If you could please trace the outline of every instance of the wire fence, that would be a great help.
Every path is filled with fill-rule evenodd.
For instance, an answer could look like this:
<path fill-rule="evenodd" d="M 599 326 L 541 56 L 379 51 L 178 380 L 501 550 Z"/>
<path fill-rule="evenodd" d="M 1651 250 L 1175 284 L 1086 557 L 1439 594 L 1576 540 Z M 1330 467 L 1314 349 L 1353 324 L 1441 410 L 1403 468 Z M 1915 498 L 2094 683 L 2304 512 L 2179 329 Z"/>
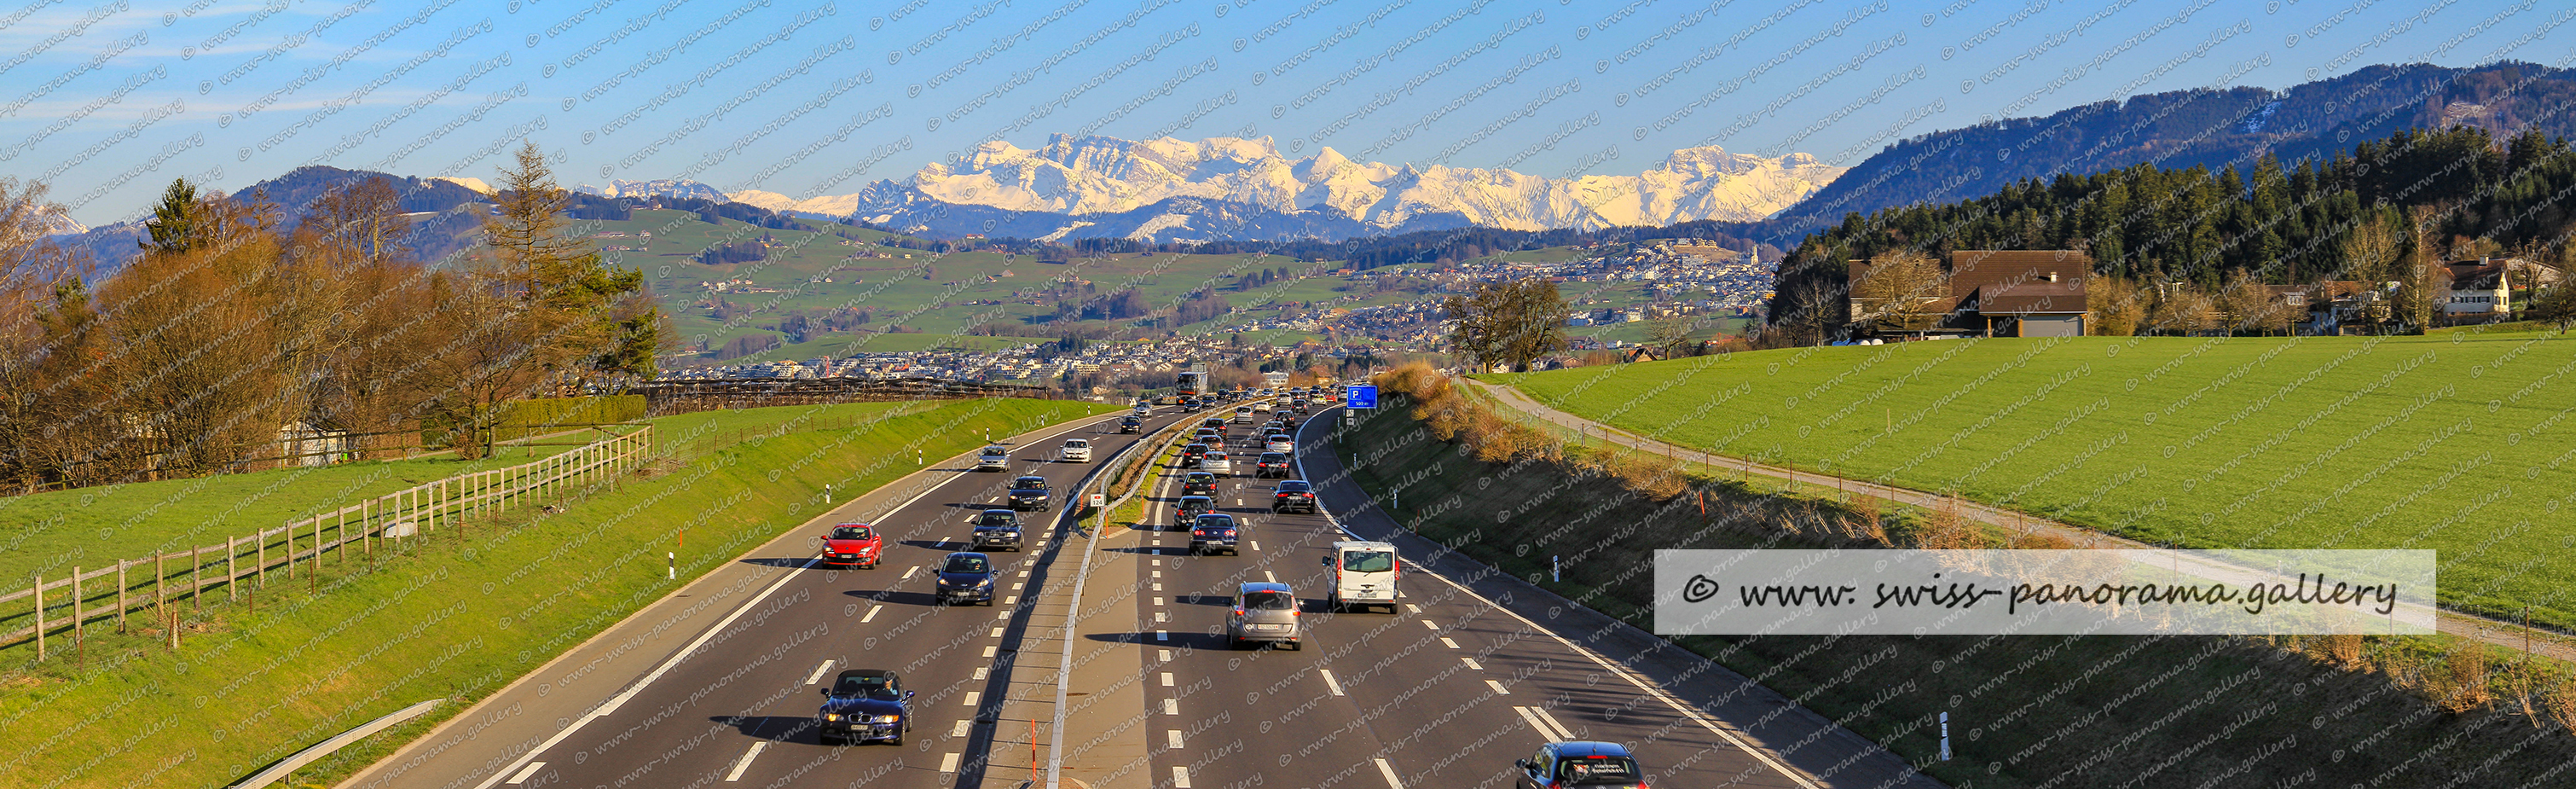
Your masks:
<path fill-rule="evenodd" d="M 0 649 L 33 642 L 40 663 L 49 655 L 49 640 L 69 639 L 76 646 L 93 625 L 112 621 L 120 630 L 137 610 L 167 618 L 180 604 L 202 609 L 209 594 L 229 603 L 267 586 L 272 573 L 290 581 L 319 573 L 325 561 L 349 564 L 353 548 L 364 559 L 373 556 L 381 542 L 419 538 L 444 529 L 463 529 L 474 519 L 561 498 L 580 487 L 638 468 L 650 458 L 653 428 L 637 424 L 636 429 L 524 464 L 457 475 L 368 499 L 243 537 L 115 563 L 50 579 L 36 572 L 27 587 L 0 596 Z"/>

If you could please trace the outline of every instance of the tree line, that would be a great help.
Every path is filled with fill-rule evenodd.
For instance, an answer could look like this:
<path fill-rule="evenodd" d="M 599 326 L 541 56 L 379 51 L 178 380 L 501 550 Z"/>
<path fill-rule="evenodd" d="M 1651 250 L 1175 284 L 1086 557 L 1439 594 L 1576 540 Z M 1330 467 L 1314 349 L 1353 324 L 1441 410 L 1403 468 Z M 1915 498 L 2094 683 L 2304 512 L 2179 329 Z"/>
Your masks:
<path fill-rule="evenodd" d="M 43 220 L 64 209 L 47 201 L 45 185 L 0 179 L 0 479 L 23 489 L 217 473 L 278 455 L 282 430 L 344 431 L 357 439 L 349 454 L 362 459 L 402 446 L 447 446 L 470 458 L 488 450 L 498 407 L 506 401 L 650 375 L 669 330 L 638 272 L 606 265 L 585 240 L 568 236 L 562 212 L 570 200 L 532 144 L 506 168 L 478 246 L 461 259 L 432 265 L 403 244 L 408 228 L 399 191 L 381 177 L 342 183 L 291 214 L 259 194 L 227 195 L 180 179 L 169 185 L 147 219 L 139 257 L 105 275 L 83 254 L 46 237 Z"/>
<path fill-rule="evenodd" d="M 2384 322 L 2423 327 L 2440 286 L 2434 266 L 2463 255 L 2517 254 L 2566 267 L 2566 238 L 2576 214 L 2560 197 L 2576 185 L 2576 152 L 2565 139 L 2529 131 L 2502 142 L 2473 126 L 2443 130 L 2407 130 L 2358 144 L 2347 154 L 2288 165 L 2266 153 L 2244 174 L 2235 167 L 2167 169 L 2150 163 L 2090 174 L 2025 179 L 1985 197 L 1848 214 L 1839 225 L 1807 236 L 1783 264 L 1770 310 L 1774 326 L 1816 337 L 1844 324 L 1846 262 L 1911 252 L 1939 258 L 1959 249 L 2071 249 L 2089 252 L 2110 289 L 2145 295 L 2128 301 L 2140 317 L 2112 322 L 2150 330 L 2181 324 L 2155 319 L 2162 293 L 2178 295 L 2162 311 L 2178 318 L 2214 314 L 2185 308 L 2255 291 L 2262 285 L 2352 281 L 2401 284 Z"/>

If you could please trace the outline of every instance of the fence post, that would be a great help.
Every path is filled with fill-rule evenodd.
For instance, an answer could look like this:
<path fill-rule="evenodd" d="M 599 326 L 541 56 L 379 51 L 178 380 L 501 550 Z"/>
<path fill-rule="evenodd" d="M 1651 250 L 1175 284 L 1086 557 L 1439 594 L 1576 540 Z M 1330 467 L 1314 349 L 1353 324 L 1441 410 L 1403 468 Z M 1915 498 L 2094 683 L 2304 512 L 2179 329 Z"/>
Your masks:
<path fill-rule="evenodd" d="M 31 595 L 34 601 L 37 661 L 42 662 L 46 656 L 45 625 L 42 610 L 43 606 L 42 591 L 43 584 L 40 572 L 34 574 Z"/>
<path fill-rule="evenodd" d="M 166 581 L 166 554 L 156 554 L 155 558 L 156 574 L 156 593 L 155 600 L 156 614 L 166 616 L 167 608 Z"/>
<path fill-rule="evenodd" d="M 198 610 L 202 611 L 202 546 L 191 546 L 192 571 L 191 600 L 192 606 Z"/>
<path fill-rule="evenodd" d="M 237 565 L 236 564 L 236 539 L 227 535 L 225 580 L 227 587 L 227 597 L 229 602 L 238 602 L 239 598 Z"/>
<path fill-rule="evenodd" d="M 130 560 L 119 559 L 118 564 L 118 601 L 117 626 L 120 633 L 126 632 L 127 624 L 126 616 L 128 607 L 127 596 L 127 579 L 126 570 Z"/>
<path fill-rule="evenodd" d="M 84 626 L 83 587 L 81 583 L 81 567 L 74 566 L 71 574 L 73 613 L 72 633 L 76 652 L 84 642 L 85 630 Z"/>
<path fill-rule="evenodd" d="M 266 576 L 265 545 L 265 530 L 255 533 L 257 557 L 256 561 L 257 583 L 258 588 L 264 589 Z"/>

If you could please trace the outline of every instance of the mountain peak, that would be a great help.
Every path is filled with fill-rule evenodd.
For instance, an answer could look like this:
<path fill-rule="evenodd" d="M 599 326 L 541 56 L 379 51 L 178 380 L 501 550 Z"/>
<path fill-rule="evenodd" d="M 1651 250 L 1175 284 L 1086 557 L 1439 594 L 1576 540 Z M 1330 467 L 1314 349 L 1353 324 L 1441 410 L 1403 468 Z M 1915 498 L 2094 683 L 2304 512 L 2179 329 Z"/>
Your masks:
<path fill-rule="evenodd" d="M 1504 170 L 1353 161 L 1327 146 L 1304 160 L 1283 158 L 1272 137 L 1132 140 L 1105 136 L 1052 134 L 1034 151 L 991 140 L 954 164 L 932 163 L 916 171 L 909 184 L 924 197 L 951 204 L 1075 215 L 1126 212 L 1181 197 L 1228 201 L 1289 213 L 1326 208 L 1389 229 L 1424 215 L 1455 215 L 1475 224 L 1515 229 L 1592 228 L 1614 224 L 1661 225 L 1704 219 L 1759 220 L 1816 191 L 1842 172 L 1801 153 L 1774 159 L 1709 146 L 1675 151 L 1658 168 L 1639 175 L 1556 179 Z"/>

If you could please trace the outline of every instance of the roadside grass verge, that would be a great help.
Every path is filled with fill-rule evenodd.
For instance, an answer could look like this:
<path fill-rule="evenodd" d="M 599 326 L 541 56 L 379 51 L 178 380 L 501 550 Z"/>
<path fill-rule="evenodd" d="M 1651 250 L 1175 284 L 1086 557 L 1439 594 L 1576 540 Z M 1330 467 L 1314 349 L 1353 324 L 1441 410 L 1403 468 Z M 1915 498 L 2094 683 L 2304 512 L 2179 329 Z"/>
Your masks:
<path fill-rule="evenodd" d="M 558 502 L 552 514 L 534 507 L 408 541 L 400 556 L 384 549 L 287 584 L 277 579 L 240 605 L 209 602 L 202 611 L 181 603 L 178 650 L 148 615 L 123 635 L 97 627 L 76 659 L 68 643 L 40 666 L 17 659 L 0 681 L 0 771 L 14 785 L 57 787 L 160 785 L 221 786 L 350 726 L 424 699 L 448 698 L 436 711 L 339 752 L 298 774 L 297 783 L 326 785 L 348 775 L 661 596 L 825 509 L 825 484 L 844 498 L 917 470 L 914 448 L 936 459 L 978 447 L 988 427 L 1001 436 L 1110 409 L 1097 403 L 1006 399 L 788 407 L 692 414 L 657 420 L 657 435 L 680 449 L 647 469 Z M 679 580 L 665 580 L 664 552 L 681 553 Z"/>
<path fill-rule="evenodd" d="M 2116 786 L 2319 786 L 2436 784 L 2455 777 L 2465 785 L 2553 785 L 2576 775 L 2576 680 L 2563 664 L 2521 662 L 2501 651 L 2450 638 L 2012 637 L 1686 637 L 1670 638 L 1877 742 L 1950 786 L 1998 789 Z M 1483 446 L 1406 416 L 1413 401 L 1390 392 L 1384 407 L 1335 446 L 1357 482 L 1381 503 L 1401 486 L 1395 517 L 1420 535 L 1588 607 L 1651 631 L 1653 549 L 1849 547 L 1867 543 L 1873 519 L 1899 545 L 1940 538 L 1939 513 L 1871 517 L 1866 500 L 1845 504 L 1831 489 L 1801 488 L 1776 496 L 1777 483 L 1683 474 L 1669 497 L 1639 492 L 1657 484 L 1661 458 L 1590 450 L 1496 462 L 1476 459 Z M 1951 714 L 1954 759 L 1939 763 L 1937 714 Z M 1563 583 L 1549 581 L 1550 557 L 1562 557 Z"/>
<path fill-rule="evenodd" d="M 113 564 L 120 558 L 140 558 L 249 534 L 371 498 L 450 476 L 520 464 L 565 451 L 594 439 L 587 433 L 553 439 L 558 443 L 503 447 L 497 457 L 460 461 L 446 456 L 359 462 L 112 485 L 0 497 L 0 592 L 25 590 L 36 572 L 58 580 L 76 566 L 92 569 Z"/>
<path fill-rule="evenodd" d="M 2576 520 L 2562 511 L 2576 500 L 2576 375 L 2576 337 L 2552 332 L 2472 334 L 2464 331 L 2424 337 L 1991 339 L 1750 352 L 1668 361 L 1492 377 L 1559 409 L 1673 443 L 1769 463 L 1959 496 L 2155 543 L 2207 548 L 2429 548 L 2439 552 L 2444 607 L 2514 621 L 2576 631 Z"/>

